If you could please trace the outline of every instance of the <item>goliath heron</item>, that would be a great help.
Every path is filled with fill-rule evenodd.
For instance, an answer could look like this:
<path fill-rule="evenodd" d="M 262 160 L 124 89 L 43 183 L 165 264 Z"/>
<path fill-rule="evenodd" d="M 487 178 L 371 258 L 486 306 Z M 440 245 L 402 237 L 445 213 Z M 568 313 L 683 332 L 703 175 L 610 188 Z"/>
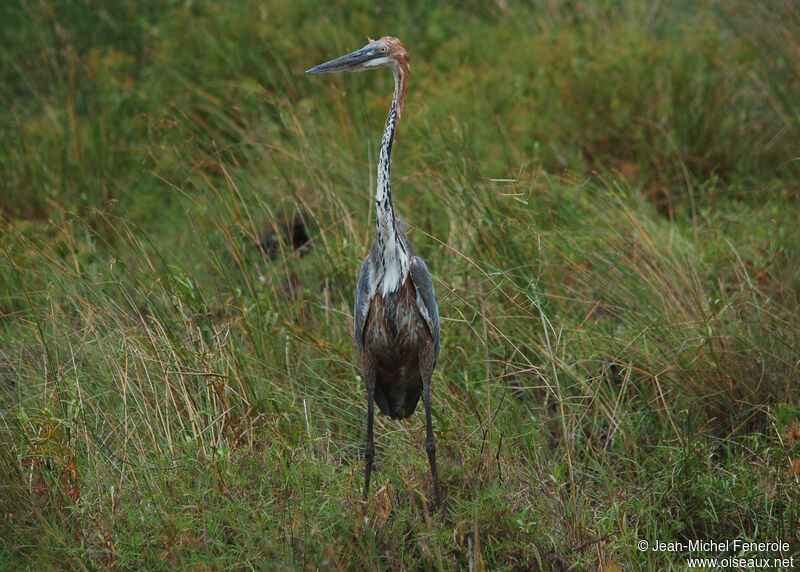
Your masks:
<path fill-rule="evenodd" d="M 372 40 L 359 50 L 309 69 L 306 73 L 329 73 L 387 67 L 394 73 L 395 88 L 380 147 L 377 174 L 377 189 L 375 197 L 376 231 L 372 246 L 361 267 L 357 286 L 354 313 L 355 337 L 360 354 L 367 393 L 367 417 L 364 498 L 367 498 L 374 458 L 373 417 L 375 401 L 383 413 L 394 419 L 409 418 L 413 413 L 422 393 L 424 397 L 426 424 L 426 449 L 432 474 L 435 507 L 442 505 L 436 460 L 436 447 L 432 428 L 430 382 L 440 349 L 440 331 L 438 306 L 431 276 L 424 262 L 415 253 L 405 233 L 405 228 L 395 214 L 390 185 L 390 159 L 395 130 L 404 110 L 410 73 L 408 52 L 400 41 L 392 37 L 384 37 L 379 40 Z"/>

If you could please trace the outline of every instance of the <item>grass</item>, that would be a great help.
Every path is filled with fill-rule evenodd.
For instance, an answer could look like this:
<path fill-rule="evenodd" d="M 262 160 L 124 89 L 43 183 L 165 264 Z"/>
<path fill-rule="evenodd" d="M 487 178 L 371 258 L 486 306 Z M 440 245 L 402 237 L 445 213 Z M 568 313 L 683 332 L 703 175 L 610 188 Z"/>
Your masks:
<path fill-rule="evenodd" d="M 305 0 L 290 3 L 117 3 L 104 10 L 86 3 L 16 1 L 0 10 L 0 120 L 3 129 L 0 262 L 0 568 L 251 569 L 683 569 L 688 557 L 798 557 L 800 270 L 797 163 L 798 21 L 791 2 L 765 2 L 747 22 L 732 4 L 647 2 L 406 4 L 341 7 Z M 420 412 L 405 423 L 376 418 L 378 454 L 369 501 L 361 500 L 365 399 L 350 327 L 356 272 L 372 237 L 371 206 L 379 139 L 392 84 L 383 72 L 309 79 L 301 71 L 386 33 L 400 36 L 412 54 L 412 88 L 392 159 L 396 206 L 435 279 L 442 319 L 442 353 L 434 375 L 433 402 L 445 509 L 428 513 L 430 486 Z M 784 553 L 688 554 L 637 550 L 639 539 L 654 543 L 703 539 L 789 542 Z M 285 230 L 292 219 L 302 221 L 310 240 L 298 250 Z"/>

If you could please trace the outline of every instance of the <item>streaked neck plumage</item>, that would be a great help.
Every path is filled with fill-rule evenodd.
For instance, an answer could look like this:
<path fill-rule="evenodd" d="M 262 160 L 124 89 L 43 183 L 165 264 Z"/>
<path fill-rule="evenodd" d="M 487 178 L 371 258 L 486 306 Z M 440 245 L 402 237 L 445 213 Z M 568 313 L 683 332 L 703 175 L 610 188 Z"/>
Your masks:
<path fill-rule="evenodd" d="M 383 134 L 379 156 L 377 176 L 377 188 L 375 200 L 376 216 L 376 227 L 375 244 L 378 257 L 378 264 L 375 270 L 376 290 L 378 285 L 383 295 L 396 291 L 406 280 L 409 267 L 409 253 L 406 249 L 405 239 L 399 234 L 403 232 L 396 220 L 391 193 L 390 172 L 392 144 L 397 124 L 404 108 L 408 85 L 408 64 L 393 67 L 395 86 L 393 98 Z"/>

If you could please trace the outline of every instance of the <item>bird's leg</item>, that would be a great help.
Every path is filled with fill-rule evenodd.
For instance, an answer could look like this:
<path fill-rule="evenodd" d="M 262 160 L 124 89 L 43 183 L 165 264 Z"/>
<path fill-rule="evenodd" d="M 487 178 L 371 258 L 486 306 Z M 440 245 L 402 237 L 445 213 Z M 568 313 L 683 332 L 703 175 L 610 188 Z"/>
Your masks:
<path fill-rule="evenodd" d="M 434 504 L 437 509 L 441 506 L 441 497 L 436 459 L 436 446 L 433 433 L 431 415 L 430 392 L 430 376 L 424 383 L 425 412 L 426 414 L 426 449 L 429 460 L 433 482 L 434 494 Z"/>
<path fill-rule="evenodd" d="M 374 359 L 365 352 L 362 359 L 364 370 L 364 379 L 367 391 L 367 425 L 365 455 L 365 471 L 364 500 L 367 500 L 370 484 L 370 479 L 373 466 L 375 451 L 373 433 L 374 407 L 374 398 L 375 376 L 376 375 Z"/>
<path fill-rule="evenodd" d="M 370 480 L 373 464 L 375 451 L 373 437 L 374 400 L 374 386 L 367 388 L 368 405 L 367 420 L 366 449 L 365 447 L 365 470 L 364 500 L 367 500 L 370 484 Z"/>
<path fill-rule="evenodd" d="M 426 420 L 426 450 L 430 465 L 434 491 L 434 504 L 435 508 L 441 507 L 441 497 L 436 459 L 436 446 L 432 426 L 431 401 L 430 386 L 433 368 L 433 346 L 430 342 L 425 349 L 421 352 L 420 359 L 420 371 L 422 378 Z"/>

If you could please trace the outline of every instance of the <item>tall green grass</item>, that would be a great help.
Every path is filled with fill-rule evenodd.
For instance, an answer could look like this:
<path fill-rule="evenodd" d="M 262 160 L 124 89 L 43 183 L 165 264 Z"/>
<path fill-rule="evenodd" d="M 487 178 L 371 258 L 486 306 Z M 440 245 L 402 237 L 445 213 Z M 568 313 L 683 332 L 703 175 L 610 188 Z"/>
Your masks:
<path fill-rule="evenodd" d="M 302 1 L 285 4 L 121 4 L 113 11 L 67 2 L 5 4 L 0 116 L 7 142 L 0 156 L 5 188 L 0 201 L 0 475 L 0 565 L 11 568 L 526 568 L 627 569 L 680 567 L 686 555 L 637 551 L 636 541 L 707 539 L 787 540 L 797 556 L 798 480 L 798 215 L 788 106 L 778 107 L 769 67 L 760 27 L 748 39 L 734 33 L 738 21 L 717 6 L 629 2 L 363 6 L 356 10 Z M 392 159 L 396 201 L 413 243 L 434 274 L 442 319 L 442 352 L 434 378 L 434 411 L 446 508 L 430 515 L 423 422 L 376 420 L 378 454 L 373 495 L 361 501 L 364 395 L 350 328 L 355 274 L 371 239 L 374 165 L 392 80 L 387 73 L 305 78 L 302 70 L 388 32 L 401 38 L 412 52 L 412 89 Z M 311 242 L 295 251 L 284 229 L 293 217 L 305 222 Z M 255 246 L 269 239 L 272 256 Z"/>

